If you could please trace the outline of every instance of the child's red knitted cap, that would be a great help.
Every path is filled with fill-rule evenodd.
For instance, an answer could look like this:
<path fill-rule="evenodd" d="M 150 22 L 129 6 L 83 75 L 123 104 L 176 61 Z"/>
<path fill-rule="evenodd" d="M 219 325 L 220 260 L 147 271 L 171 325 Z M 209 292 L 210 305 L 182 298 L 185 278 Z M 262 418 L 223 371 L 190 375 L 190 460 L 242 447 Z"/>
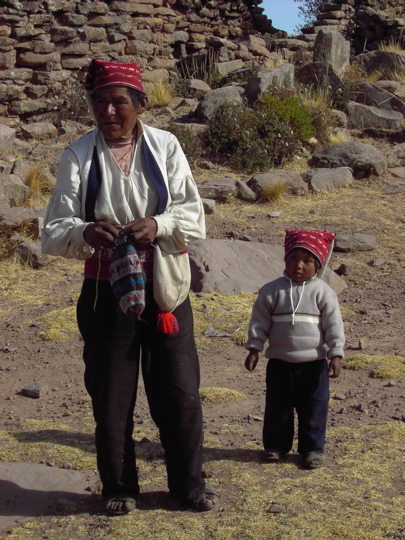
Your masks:
<path fill-rule="evenodd" d="M 306 249 L 312 253 L 320 262 L 322 267 L 324 266 L 330 249 L 335 237 L 335 233 L 324 232 L 312 230 L 297 230 L 287 229 L 284 243 L 285 257 L 292 250 L 296 248 L 301 248 Z"/>

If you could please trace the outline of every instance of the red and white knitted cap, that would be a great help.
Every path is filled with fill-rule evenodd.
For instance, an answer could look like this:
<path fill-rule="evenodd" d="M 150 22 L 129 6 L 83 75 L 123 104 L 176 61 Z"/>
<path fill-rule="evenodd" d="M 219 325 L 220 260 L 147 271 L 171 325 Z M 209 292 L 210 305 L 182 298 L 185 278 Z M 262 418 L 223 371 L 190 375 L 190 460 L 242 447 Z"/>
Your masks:
<path fill-rule="evenodd" d="M 333 233 L 310 230 L 293 230 L 287 229 L 284 243 L 285 257 L 292 250 L 296 248 L 301 248 L 306 249 L 312 253 L 320 262 L 322 267 L 323 267 L 327 259 L 331 247 L 335 238 L 335 234 Z"/>
<path fill-rule="evenodd" d="M 85 82 L 85 89 L 92 93 L 103 88 L 115 86 L 122 86 L 131 88 L 144 93 L 142 82 L 141 69 L 135 62 L 131 63 L 109 62 L 98 59 L 93 59 L 88 67 Z"/>

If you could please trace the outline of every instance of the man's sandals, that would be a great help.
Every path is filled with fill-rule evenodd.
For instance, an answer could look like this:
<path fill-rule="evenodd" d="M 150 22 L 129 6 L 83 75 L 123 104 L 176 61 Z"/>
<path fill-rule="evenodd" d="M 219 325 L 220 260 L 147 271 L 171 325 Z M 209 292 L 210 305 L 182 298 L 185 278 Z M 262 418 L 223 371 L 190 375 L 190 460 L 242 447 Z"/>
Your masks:
<path fill-rule="evenodd" d="M 269 462 L 277 462 L 283 459 L 285 455 L 284 453 L 278 450 L 274 449 L 266 449 L 264 452 L 264 459 Z"/>
<path fill-rule="evenodd" d="M 209 488 L 206 487 L 205 492 L 196 499 L 195 499 L 190 503 L 191 508 L 199 512 L 203 512 L 208 511 L 212 509 L 219 504 L 219 496 L 213 491 Z"/>
<path fill-rule="evenodd" d="M 323 463 L 323 455 L 318 452 L 312 451 L 303 455 L 303 464 L 304 468 L 309 469 L 316 469 L 322 467 Z"/>
<path fill-rule="evenodd" d="M 135 498 L 129 495 L 123 494 L 112 497 L 106 498 L 105 503 L 107 513 L 111 515 L 123 515 L 127 514 L 136 509 L 136 503 Z"/>
<path fill-rule="evenodd" d="M 169 510 L 175 511 L 189 509 L 199 512 L 205 512 L 211 510 L 219 504 L 219 497 L 214 491 L 207 487 L 206 487 L 204 492 L 200 496 L 193 500 L 189 500 L 183 501 L 175 498 L 173 495 L 169 495 L 168 500 L 168 506 Z"/>

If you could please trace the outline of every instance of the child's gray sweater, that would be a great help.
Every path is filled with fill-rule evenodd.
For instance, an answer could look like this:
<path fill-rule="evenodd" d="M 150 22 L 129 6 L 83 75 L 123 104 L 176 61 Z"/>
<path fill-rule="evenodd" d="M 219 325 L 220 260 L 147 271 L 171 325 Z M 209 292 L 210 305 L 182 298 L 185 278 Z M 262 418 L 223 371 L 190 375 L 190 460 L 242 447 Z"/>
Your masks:
<path fill-rule="evenodd" d="M 338 356 L 343 358 L 344 354 L 343 348 L 345 342 L 343 322 L 336 294 L 325 282 L 315 276 L 303 283 L 292 280 L 286 275 L 266 284 L 260 290 L 252 311 L 252 315 L 249 327 L 249 338 L 246 348 L 262 351 L 266 340 L 270 341 L 265 353 L 266 358 L 276 358 L 295 363 L 311 361 Z"/>

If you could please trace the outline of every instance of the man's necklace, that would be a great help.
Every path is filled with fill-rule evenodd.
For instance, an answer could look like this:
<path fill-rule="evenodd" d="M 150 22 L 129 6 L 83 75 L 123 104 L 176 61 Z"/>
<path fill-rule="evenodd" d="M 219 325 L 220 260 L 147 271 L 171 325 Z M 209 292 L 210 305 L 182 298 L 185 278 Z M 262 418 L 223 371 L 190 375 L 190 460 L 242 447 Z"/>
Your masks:
<path fill-rule="evenodd" d="M 133 155 L 134 150 L 136 145 L 135 140 L 135 136 L 130 139 L 122 142 L 114 143 L 107 141 L 107 145 L 109 148 L 115 160 L 124 173 L 126 177 L 129 175 L 131 167 Z"/>

